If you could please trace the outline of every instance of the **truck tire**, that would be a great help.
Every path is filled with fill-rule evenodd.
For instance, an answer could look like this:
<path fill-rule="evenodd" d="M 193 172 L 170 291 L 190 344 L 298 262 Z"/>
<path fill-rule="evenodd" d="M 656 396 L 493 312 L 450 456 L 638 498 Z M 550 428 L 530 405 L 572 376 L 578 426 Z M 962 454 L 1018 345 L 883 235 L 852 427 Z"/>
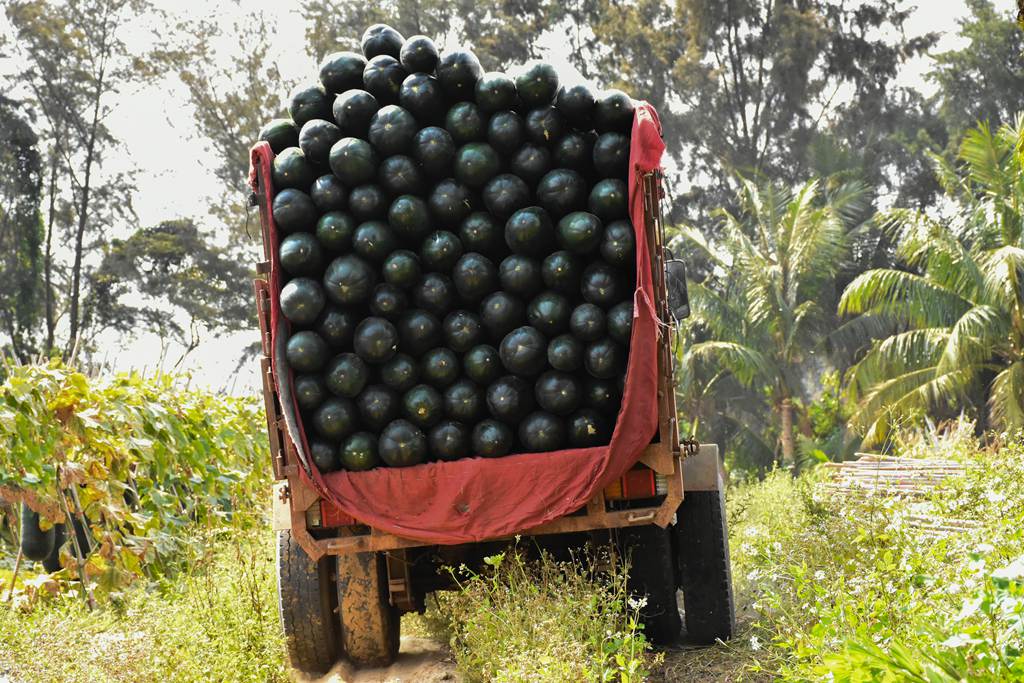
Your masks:
<path fill-rule="evenodd" d="M 678 512 L 677 523 L 670 527 L 678 560 L 679 586 L 683 593 L 686 634 L 687 640 L 696 644 L 711 644 L 718 640 L 727 640 L 733 636 L 735 629 L 735 615 L 725 507 L 725 494 L 720 485 L 717 491 L 687 491 Z"/>
<path fill-rule="evenodd" d="M 646 638 L 657 645 L 670 645 L 678 642 L 681 636 L 682 622 L 678 607 L 672 543 L 668 530 L 652 525 L 624 527 L 619 530 L 618 537 L 620 550 L 629 563 L 628 589 L 635 598 L 646 598 L 646 605 L 640 610 Z"/>
<path fill-rule="evenodd" d="M 313 562 L 292 536 L 290 530 L 280 530 L 277 536 L 277 553 L 279 612 L 282 626 L 286 639 L 286 648 L 293 668 L 308 674 L 322 674 L 329 670 L 338 657 L 338 626 L 334 611 L 334 591 L 331 580 L 332 556 Z"/>
<path fill-rule="evenodd" d="M 393 662 L 397 655 L 400 642 L 400 616 L 398 610 L 390 604 L 389 597 L 386 559 L 384 553 L 364 552 L 338 556 L 338 576 L 337 585 L 342 645 L 347 659 L 357 666 L 385 666 Z"/>
<path fill-rule="evenodd" d="M 20 548 L 25 558 L 34 561 L 44 561 L 54 550 L 55 533 L 53 527 L 45 531 L 41 530 L 39 514 L 30 509 L 26 504 L 22 503 L 21 510 L 21 529 Z"/>

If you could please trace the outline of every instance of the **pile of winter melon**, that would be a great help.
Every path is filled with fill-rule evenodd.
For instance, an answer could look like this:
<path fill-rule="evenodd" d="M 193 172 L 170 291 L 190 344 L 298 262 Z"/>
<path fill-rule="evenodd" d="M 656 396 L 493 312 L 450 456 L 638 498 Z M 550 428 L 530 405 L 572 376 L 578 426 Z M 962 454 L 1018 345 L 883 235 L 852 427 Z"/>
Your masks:
<path fill-rule="evenodd" d="M 272 214 L 279 233 L 280 310 L 291 325 L 286 356 L 294 378 L 294 391 L 314 461 L 321 471 L 348 470 L 607 445 L 620 407 L 631 329 L 636 277 L 634 231 L 628 216 L 627 175 L 634 104 L 621 90 L 596 93 L 587 85 L 562 86 L 552 65 L 533 61 L 510 74 L 485 72 L 475 54 L 464 49 L 441 53 L 428 36 L 403 37 L 393 27 L 377 24 L 363 33 L 360 53 L 339 51 L 322 59 L 318 81 L 292 91 L 288 118 L 271 121 L 258 134 L 274 150 Z"/>

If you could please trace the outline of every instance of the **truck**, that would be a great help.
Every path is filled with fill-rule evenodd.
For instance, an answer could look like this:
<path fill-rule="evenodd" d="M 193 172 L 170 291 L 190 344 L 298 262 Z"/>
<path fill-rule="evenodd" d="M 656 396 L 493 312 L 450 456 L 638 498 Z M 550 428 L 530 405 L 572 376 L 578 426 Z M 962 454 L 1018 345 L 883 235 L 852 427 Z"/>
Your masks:
<path fill-rule="evenodd" d="M 673 380 L 678 309 L 686 288 L 665 245 L 663 174 L 658 167 L 636 172 L 637 192 L 642 195 L 642 225 L 633 225 L 649 253 L 649 279 L 658 331 L 655 343 L 657 374 L 655 395 L 641 397 L 657 411 L 657 432 L 622 475 L 573 510 L 538 525 L 465 542 L 443 542 L 382 529 L 346 511 L 316 481 L 303 441 L 280 335 L 274 333 L 271 264 L 276 246 L 271 207 L 273 196 L 268 160 L 270 149 L 266 149 L 253 151 L 252 203 L 259 207 L 265 260 L 258 264 L 254 287 L 261 337 L 260 366 L 273 472 L 273 523 L 276 534 L 280 618 L 292 667 L 308 673 L 323 673 L 342 657 L 357 666 L 383 666 L 393 661 L 399 652 L 401 614 L 423 611 L 428 593 L 456 588 L 449 567 L 483 568 L 485 559 L 518 538 L 522 547 L 542 548 L 558 557 L 589 544 L 612 544 L 628 561 L 630 591 L 647 599 L 642 614 L 647 639 L 664 646 L 681 641 L 707 645 L 733 636 L 735 621 L 722 471 L 717 447 L 681 437 Z M 443 502 L 471 519 L 477 508 L 456 500 Z"/>

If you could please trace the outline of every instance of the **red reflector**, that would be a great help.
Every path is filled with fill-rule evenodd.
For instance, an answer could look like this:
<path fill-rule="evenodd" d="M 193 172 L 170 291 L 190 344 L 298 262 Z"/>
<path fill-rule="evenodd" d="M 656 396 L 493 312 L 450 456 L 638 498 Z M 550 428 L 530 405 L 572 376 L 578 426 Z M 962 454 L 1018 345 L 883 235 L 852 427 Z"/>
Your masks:
<path fill-rule="evenodd" d="M 325 500 L 321 500 L 321 516 L 323 528 L 334 528 L 353 525 L 356 524 L 356 520 L 352 517 L 333 504 Z"/>
<path fill-rule="evenodd" d="M 619 481 L 614 483 L 605 490 L 605 498 L 612 500 L 621 500 L 651 498 L 657 495 L 656 481 L 654 471 L 645 467 L 628 470 Z"/>

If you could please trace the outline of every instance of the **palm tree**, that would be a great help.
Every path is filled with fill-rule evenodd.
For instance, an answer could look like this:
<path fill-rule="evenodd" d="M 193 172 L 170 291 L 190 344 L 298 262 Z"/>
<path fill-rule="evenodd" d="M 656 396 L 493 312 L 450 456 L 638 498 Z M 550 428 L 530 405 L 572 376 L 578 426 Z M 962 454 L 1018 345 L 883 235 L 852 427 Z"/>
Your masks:
<path fill-rule="evenodd" d="M 945 193 L 946 216 L 934 217 L 922 212 L 894 210 L 889 217 L 902 268 L 882 268 L 862 273 L 846 287 L 839 304 L 839 312 L 889 320 L 897 325 L 896 332 L 874 344 L 848 374 L 848 394 L 857 403 L 852 422 L 865 432 L 865 442 L 878 443 L 896 423 L 930 411 L 955 410 L 974 412 L 994 428 L 1024 428 L 1024 266 L 1024 118 L 1019 117 L 1014 125 L 1006 125 L 994 134 L 983 124 L 967 133 L 959 151 L 960 169 L 935 158 Z"/>
<path fill-rule="evenodd" d="M 845 184 L 826 194 L 816 180 L 793 190 L 740 178 L 737 214 L 722 210 L 722 244 L 711 244 L 690 226 L 679 228 L 680 237 L 701 249 L 712 264 L 713 273 L 706 281 L 690 286 L 692 315 L 683 327 L 684 344 L 680 365 L 679 389 L 686 411 L 707 412 L 707 397 L 723 389 L 732 394 L 732 401 L 720 401 L 712 408 L 728 411 L 746 439 L 760 440 L 763 448 L 778 452 L 765 434 L 776 432 L 784 464 L 795 463 L 795 423 L 804 421 L 803 410 L 808 398 L 804 385 L 809 371 L 822 369 L 814 358 L 834 320 L 830 304 L 835 298 L 835 279 L 848 254 L 848 221 L 862 209 L 863 188 L 857 184 Z M 754 430 L 750 420 L 763 412 L 766 403 L 775 423 Z"/>

